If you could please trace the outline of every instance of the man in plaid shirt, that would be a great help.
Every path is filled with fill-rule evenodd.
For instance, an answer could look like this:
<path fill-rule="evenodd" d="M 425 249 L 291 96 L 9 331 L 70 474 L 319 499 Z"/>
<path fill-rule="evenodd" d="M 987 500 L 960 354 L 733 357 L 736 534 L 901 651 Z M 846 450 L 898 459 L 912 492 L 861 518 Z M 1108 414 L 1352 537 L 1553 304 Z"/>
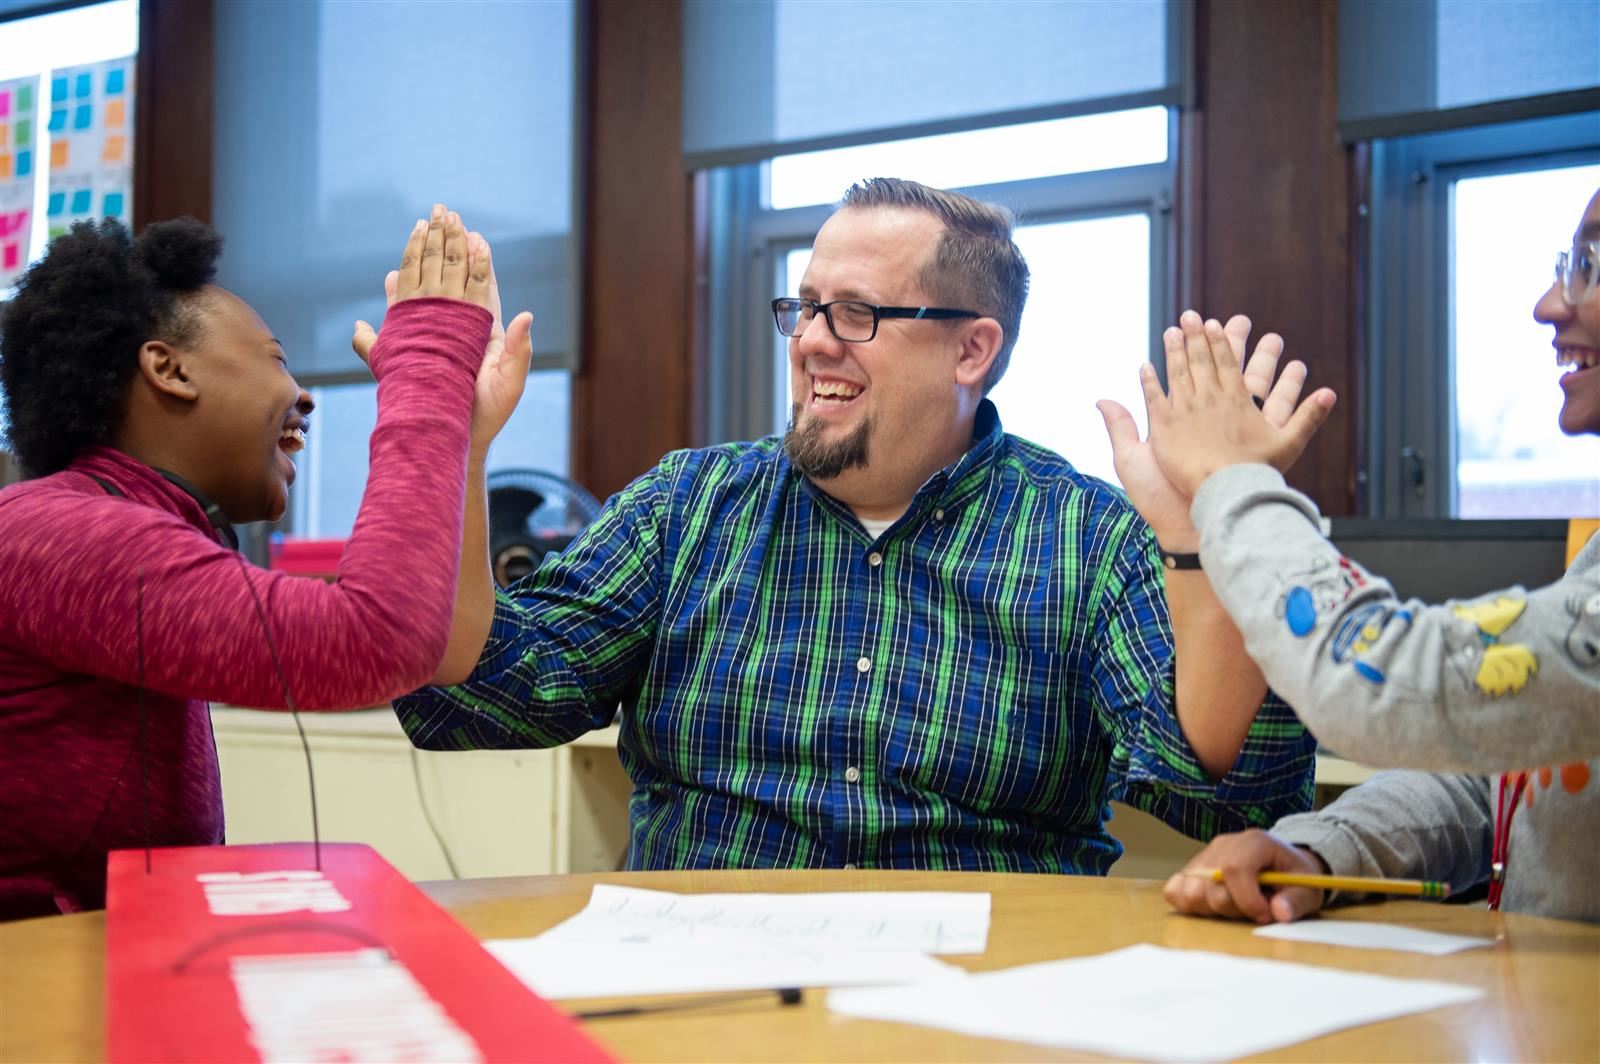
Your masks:
<path fill-rule="evenodd" d="M 482 447 L 476 445 L 451 646 L 435 683 L 395 702 L 414 743 L 428 749 L 550 747 L 609 724 L 622 705 L 620 756 L 633 781 L 629 868 L 878 867 L 1105 873 L 1121 850 L 1105 828 L 1110 799 L 1123 800 L 1202 840 L 1310 807 L 1313 741 L 1266 685 L 1199 570 L 1164 570 L 1159 557 L 1198 549 L 1186 500 L 1169 487 L 1124 411 L 1105 410 L 1127 494 L 1078 471 L 1056 454 L 1005 433 L 987 391 L 1000 379 L 1015 342 L 1029 278 L 1006 211 L 907 181 L 881 178 L 853 187 L 820 232 L 796 297 L 774 301 L 776 325 L 789 339 L 794 413 L 786 436 L 674 453 L 609 501 L 602 515 L 566 552 L 508 590 L 495 589 L 487 564 Z M 1271 379 L 1278 348 L 1263 341 L 1251 363 L 1252 380 Z M 518 395 L 479 396 L 484 421 L 507 416 Z"/>

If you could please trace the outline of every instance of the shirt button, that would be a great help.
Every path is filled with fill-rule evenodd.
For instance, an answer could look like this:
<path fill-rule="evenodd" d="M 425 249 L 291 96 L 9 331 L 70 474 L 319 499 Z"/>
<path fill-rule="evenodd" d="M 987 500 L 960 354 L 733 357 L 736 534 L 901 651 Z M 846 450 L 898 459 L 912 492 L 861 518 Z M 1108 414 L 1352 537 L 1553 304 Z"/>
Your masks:
<path fill-rule="evenodd" d="M 855 870 L 858 866 L 854 863 L 846 863 L 842 865 L 842 870 Z"/>
<path fill-rule="evenodd" d="M 936 522 L 942 522 L 945 518 L 945 511 L 942 509 L 936 509 L 934 513 L 934 518 Z"/>
<path fill-rule="evenodd" d="M 857 660 L 856 667 L 859 673 L 866 673 L 871 669 L 872 663 L 869 657 L 863 656 Z"/>
<path fill-rule="evenodd" d="M 874 551 L 869 554 L 867 559 L 870 566 L 875 568 L 881 565 L 883 560 L 881 553 Z"/>
<path fill-rule="evenodd" d="M 861 779 L 861 774 L 858 768 L 854 766 L 848 766 L 844 773 L 844 779 L 849 783 L 856 783 Z"/>

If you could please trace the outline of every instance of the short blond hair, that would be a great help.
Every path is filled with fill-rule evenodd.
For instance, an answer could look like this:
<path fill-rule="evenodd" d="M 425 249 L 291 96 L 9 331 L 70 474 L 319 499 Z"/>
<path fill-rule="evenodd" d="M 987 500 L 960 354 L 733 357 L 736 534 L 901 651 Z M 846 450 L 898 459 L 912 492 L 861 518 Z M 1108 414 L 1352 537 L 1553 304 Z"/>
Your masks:
<path fill-rule="evenodd" d="M 840 202 L 839 209 L 908 208 L 930 212 L 945 225 L 935 252 L 917 279 L 920 286 L 943 304 L 973 310 L 997 320 L 1003 329 L 1002 344 L 984 380 L 985 395 L 996 385 L 1006 371 L 1018 334 L 1029 287 L 1029 267 L 1012 238 L 1015 220 L 1010 210 L 959 193 L 936 189 L 905 179 L 878 177 L 852 185 Z"/>

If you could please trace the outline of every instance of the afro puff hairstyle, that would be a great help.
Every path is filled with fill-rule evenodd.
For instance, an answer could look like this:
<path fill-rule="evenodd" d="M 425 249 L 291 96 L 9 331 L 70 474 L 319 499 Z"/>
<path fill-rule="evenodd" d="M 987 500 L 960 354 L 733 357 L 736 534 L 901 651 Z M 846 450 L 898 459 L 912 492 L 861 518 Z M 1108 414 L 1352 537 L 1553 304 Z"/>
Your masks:
<path fill-rule="evenodd" d="M 80 222 L 50 243 L 46 256 L 25 273 L 0 322 L 0 401 L 8 426 L 8 447 L 27 477 L 45 476 L 65 468 L 82 448 L 108 442 L 119 427 L 125 393 L 136 370 L 141 345 L 156 338 L 182 347 L 197 340 L 202 326 L 191 298 L 213 279 L 223 240 L 211 227 L 188 217 L 149 225 L 136 240 L 114 219 Z"/>

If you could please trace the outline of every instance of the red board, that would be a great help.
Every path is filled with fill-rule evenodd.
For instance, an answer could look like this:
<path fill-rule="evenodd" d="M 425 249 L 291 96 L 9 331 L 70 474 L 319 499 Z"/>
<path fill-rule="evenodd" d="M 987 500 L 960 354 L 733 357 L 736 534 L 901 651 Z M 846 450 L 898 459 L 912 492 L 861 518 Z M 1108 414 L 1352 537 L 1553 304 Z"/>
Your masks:
<path fill-rule="evenodd" d="M 319 873 L 309 844 L 154 849 L 148 874 L 145 851 L 114 851 L 108 861 L 107 950 L 107 1053 L 111 1061 L 390 1060 L 443 1060 L 607 1062 L 613 1059 L 566 1017 L 523 985 L 480 946 L 472 935 L 369 847 L 355 844 L 323 844 Z"/>

